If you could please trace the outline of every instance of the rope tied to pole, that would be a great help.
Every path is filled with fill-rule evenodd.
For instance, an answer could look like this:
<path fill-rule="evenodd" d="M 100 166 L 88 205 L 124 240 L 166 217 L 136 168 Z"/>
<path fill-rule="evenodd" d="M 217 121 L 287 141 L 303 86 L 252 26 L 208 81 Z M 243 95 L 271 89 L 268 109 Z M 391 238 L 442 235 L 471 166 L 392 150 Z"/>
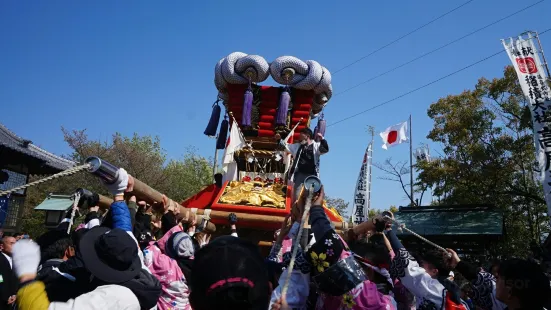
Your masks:
<path fill-rule="evenodd" d="M 74 219 L 76 215 L 76 211 L 78 210 L 78 205 L 80 198 L 80 192 L 77 191 L 73 196 L 73 203 L 71 216 L 69 224 L 67 230 L 67 234 L 70 234 L 71 228 L 72 227 L 74 223 Z"/>
<path fill-rule="evenodd" d="M 293 250 L 290 261 L 289 265 L 287 268 L 287 276 L 284 284 L 281 291 L 281 296 L 286 296 L 290 282 L 291 274 L 293 270 L 297 254 L 300 241 L 302 238 L 302 234 L 304 229 L 302 229 L 307 218 L 311 207 L 314 191 L 314 186 L 313 184 L 309 191 L 304 210 L 302 216 L 299 230 L 293 241 Z"/>
<path fill-rule="evenodd" d="M 387 220 L 388 219 L 397 225 L 398 225 L 399 229 L 405 230 L 411 234 L 415 237 L 428 244 L 440 250 L 448 255 L 448 257 L 451 257 L 451 254 L 443 247 L 427 239 L 413 231 L 407 228 L 405 225 L 398 222 L 394 219 L 386 215 L 384 216 Z"/>
<path fill-rule="evenodd" d="M 88 164 L 84 164 L 82 165 L 76 166 L 65 170 L 56 174 L 50 176 L 30 183 L 4 191 L 0 191 L 0 196 L 3 196 L 9 194 L 31 187 L 56 179 L 67 176 L 72 175 L 78 172 L 88 169 L 91 166 Z"/>

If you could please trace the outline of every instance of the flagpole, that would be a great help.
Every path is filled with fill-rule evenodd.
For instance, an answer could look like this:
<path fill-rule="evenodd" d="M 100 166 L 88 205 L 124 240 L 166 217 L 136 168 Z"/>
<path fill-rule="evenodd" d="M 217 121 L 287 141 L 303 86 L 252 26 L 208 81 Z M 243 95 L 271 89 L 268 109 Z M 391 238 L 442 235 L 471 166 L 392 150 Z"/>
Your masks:
<path fill-rule="evenodd" d="M 369 213 L 371 205 L 371 195 L 372 175 L 372 155 L 373 151 L 374 135 L 374 127 L 369 125 L 368 130 L 372 137 L 369 147 L 368 159 L 368 163 L 367 163 L 369 170 L 368 183 L 368 187 L 367 208 L 367 213 L 369 217 Z"/>
<path fill-rule="evenodd" d="M 551 75 L 547 61 L 545 57 L 543 49 L 538 33 L 535 31 L 532 32 L 537 40 L 540 50 L 540 52 L 542 56 L 543 63 L 548 75 L 548 79 L 551 80 Z"/>
<path fill-rule="evenodd" d="M 410 195 L 411 205 L 413 208 L 414 204 L 414 198 L 413 194 L 414 194 L 413 173 L 413 151 L 412 130 L 412 117 L 410 113 L 409 122 L 409 127 L 410 151 Z"/>

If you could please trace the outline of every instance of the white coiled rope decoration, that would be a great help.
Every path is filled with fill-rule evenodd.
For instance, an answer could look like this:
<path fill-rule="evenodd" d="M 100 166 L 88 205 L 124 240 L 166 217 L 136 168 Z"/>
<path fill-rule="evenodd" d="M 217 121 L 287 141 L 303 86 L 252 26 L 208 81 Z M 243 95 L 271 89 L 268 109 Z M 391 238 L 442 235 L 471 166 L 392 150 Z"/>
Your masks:
<path fill-rule="evenodd" d="M 228 96 L 226 87 L 228 83 L 231 84 L 248 84 L 249 82 L 258 83 L 266 80 L 269 75 L 269 65 L 263 57 L 256 55 L 250 55 L 240 52 L 234 52 L 219 61 L 215 68 L 215 84 L 219 92 L 219 97 L 223 100 L 227 100 Z"/>
<path fill-rule="evenodd" d="M 227 88 L 227 84 L 237 84 L 258 83 L 267 79 L 269 75 L 278 83 L 303 90 L 313 90 L 315 94 L 312 110 L 312 117 L 317 117 L 332 96 L 331 75 L 327 69 L 314 60 L 303 61 L 293 56 L 280 56 L 269 65 L 265 59 L 257 55 L 250 55 L 240 52 L 235 52 L 222 59 L 216 64 L 215 71 L 215 84 L 219 92 L 219 97 L 223 100 L 228 100 Z M 290 69 L 293 74 L 288 74 Z"/>
<path fill-rule="evenodd" d="M 332 96 L 331 75 L 327 69 L 314 60 L 303 61 L 293 56 L 280 56 L 270 64 L 270 73 L 273 79 L 278 83 L 291 86 L 298 89 L 307 90 L 313 90 L 316 95 L 314 101 L 312 108 L 312 116 L 315 117 L 323 108 Z M 285 69 L 291 69 L 295 72 L 290 80 L 285 73 Z"/>

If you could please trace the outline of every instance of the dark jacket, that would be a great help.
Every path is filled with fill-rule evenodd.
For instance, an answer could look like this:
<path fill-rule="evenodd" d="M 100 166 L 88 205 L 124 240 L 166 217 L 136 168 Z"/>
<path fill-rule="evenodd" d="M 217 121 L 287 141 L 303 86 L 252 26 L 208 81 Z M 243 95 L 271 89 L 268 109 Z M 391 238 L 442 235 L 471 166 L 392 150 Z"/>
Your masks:
<path fill-rule="evenodd" d="M 53 302 L 55 301 L 64 302 L 77 297 L 82 294 L 87 292 L 88 288 L 77 284 L 76 277 L 69 273 L 62 259 L 50 259 L 45 262 L 39 267 L 37 275 L 37 280 L 44 282 L 48 299 Z"/>
<path fill-rule="evenodd" d="M 160 282 L 151 274 L 147 270 L 142 269 L 138 277 L 129 281 L 118 284 L 128 288 L 135 294 L 139 301 L 140 305 L 142 309 L 150 309 L 154 307 L 157 303 L 162 293 L 162 288 Z"/>
<path fill-rule="evenodd" d="M 0 253 L 0 310 L 7 309 L 13 309 L 13 305 L 8 305 L 8 300 L 10 296 L 16 295 L 18 289 L 18 285 L 19 281 L 8 260 L 4 255 L 5 254 Z"/>

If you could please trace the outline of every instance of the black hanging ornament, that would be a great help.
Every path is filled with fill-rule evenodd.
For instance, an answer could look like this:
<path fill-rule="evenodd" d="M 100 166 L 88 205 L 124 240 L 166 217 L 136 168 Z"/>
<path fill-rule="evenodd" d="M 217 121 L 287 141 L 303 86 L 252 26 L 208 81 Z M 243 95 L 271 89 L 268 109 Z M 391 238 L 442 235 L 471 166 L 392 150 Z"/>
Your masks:
<path fill-rule="evenodd" d="M 227 140 L 227 134 L 229 126 L 229 123 L 225 115 L 224 119 L 221 124 L 219 133 L 216 145 L 216 149 L 221 150 L 221 149 L 225 149 Z"/>
<path fill-rule="evenodd" d="M 215 137 L 216 135 L 217 130 L 220 117 L 221 113 L 221 108 L 219 105 L 219 99 L 217 99 L 217 101 L 213 104 L 213 108 L 209 122 L 204 132 L 204 134 L 210 137 Z"/>

